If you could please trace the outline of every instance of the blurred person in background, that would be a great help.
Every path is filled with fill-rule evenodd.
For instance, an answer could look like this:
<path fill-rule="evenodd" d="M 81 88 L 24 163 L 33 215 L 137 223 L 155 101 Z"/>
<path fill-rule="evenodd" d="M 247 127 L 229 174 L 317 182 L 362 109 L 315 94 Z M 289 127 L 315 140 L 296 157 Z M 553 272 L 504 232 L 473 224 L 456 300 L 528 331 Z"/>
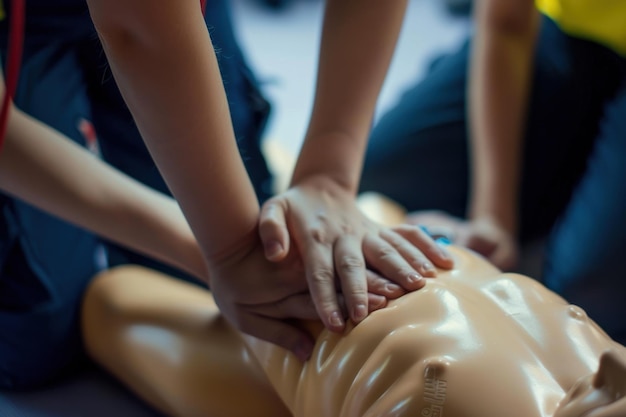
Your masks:
<path fill-rule="evenodd" d="M 477 251 L 506 271 L 518 267 L 521 246 L 546 238 L 541 280 L 549 287 L 583 308 L 618 341 L 626 341 L 626 305 L 623 301 L 626 285 L 620 265 L 626 255 L 626 46 L 626 3 L 621 1 L 525 0 L 482 0 L 475 3 L 475 34 L 459 51 L 436 61 L 425 78 L 403 94 L 397 106 L 383 116 L 371 135 L 360 191 L 377 191 L 392 198 L 413 212 L 406 221 L 423 224 L 448 235 L 453 241 Z"/>

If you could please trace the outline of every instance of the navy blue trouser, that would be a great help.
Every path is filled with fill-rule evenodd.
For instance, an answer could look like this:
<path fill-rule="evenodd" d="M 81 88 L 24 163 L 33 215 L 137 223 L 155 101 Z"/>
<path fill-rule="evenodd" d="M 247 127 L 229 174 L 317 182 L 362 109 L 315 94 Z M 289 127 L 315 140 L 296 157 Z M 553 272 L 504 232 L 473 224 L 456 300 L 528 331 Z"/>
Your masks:
<path fill-rule="evenodd" d="M 580 305 L 612 336 L 622 343 L 626 342 L 626 276 L 622 263 L 626 258 L 626 60 L 603 46 L 566 35 L 547 17 L 542 24 L 535 60 L 530 108 L 526 125 L 522 184 L 520 198 L 520 238 L 522 243 L 536 238 L 549 237 L 542 281 L 571 302 Z M 424 79 L 403 94 L 397 106 L 383 116 L 371 134 L 360 191 L 378 191 L 394 199 L 411 211 L 437 209 L 462 217 L 466 214 L 469 178 L 466 108 L 467 72 L 470 42 L 457 52 L 438 59 Z"/>
<path fill-rule="evenodd" d="M 84 358 L 79 325 L 81 299 L 88 283 L 101 267 L 96 262 L 100 247 L 107 246 L 108 264 L 138 263 L 169 272 L 185 279 L 192 278 L 134 253 L 97 239 L 93 236 L 13 198 L 0 194 L 0 354 L 0 388 L 24 388 L 42 384 L 69 370 Z M 15 103 L 24 111 L 63 133 L 79 144 L 86 145 L 86 139 L 79 129 L 81 120 L 88 120 L 95 127 L 103 159 L 135 178 L 163 192 L 168 190 L 151 159 L 113 80 L 83 0 L 30 0 L 27 4 L 27 24 L 23 63 Z M 211 36 L 217 51 L 235 130 L 241 153 L 260 200 L 266 199 L 271 191 L 271 177 L 260 151 L 260 138 L 270 107 L 259 93 L 254 79 L 245 62 L 233 33 L 227 1 L 209 0 L 206 13 Z M 0 53 L 6 56 L 6 22 L 0 22 Z"/>

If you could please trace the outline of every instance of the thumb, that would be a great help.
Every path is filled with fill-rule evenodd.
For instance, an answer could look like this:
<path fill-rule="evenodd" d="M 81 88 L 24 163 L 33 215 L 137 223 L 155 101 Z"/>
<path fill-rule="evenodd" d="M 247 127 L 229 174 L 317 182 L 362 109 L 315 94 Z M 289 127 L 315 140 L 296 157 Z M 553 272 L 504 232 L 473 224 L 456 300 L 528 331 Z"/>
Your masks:
<path fill-rule="evenodd" d="M 259 225 L 259 234 L 264 247 L 265 255 L 268 260 L 277 262 L 284 260 L 289 251 L 290 242 L 289 239 L 289 234 L 286 222 L 285 210 L 278 199 L 271 199 L 264 204 L 261 210 Z"/>

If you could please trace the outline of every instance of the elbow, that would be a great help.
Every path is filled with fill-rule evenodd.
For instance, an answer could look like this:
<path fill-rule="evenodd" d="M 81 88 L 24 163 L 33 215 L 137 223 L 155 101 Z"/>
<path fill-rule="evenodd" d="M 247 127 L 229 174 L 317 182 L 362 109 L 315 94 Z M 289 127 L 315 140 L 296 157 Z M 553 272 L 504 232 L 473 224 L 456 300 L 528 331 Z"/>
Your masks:
<path fill-rule="evenodd" d="M 140 36 L 142 24 L 142 10 L 145 5 L 143 0 L 87 0 L 91 17 L 99 37 L 101 40 L 106 50 L 109 45 L 123 45 L 128 43 Z"/>
<path fill-rule="evenodd" d="M 120 13 L 121 2 L 117 0 L 87 0 L 91 18 L 97 31 L 100 36 L 108 37 L 123 28 L 121 16 L 124 16 L 124 13 Z"/>

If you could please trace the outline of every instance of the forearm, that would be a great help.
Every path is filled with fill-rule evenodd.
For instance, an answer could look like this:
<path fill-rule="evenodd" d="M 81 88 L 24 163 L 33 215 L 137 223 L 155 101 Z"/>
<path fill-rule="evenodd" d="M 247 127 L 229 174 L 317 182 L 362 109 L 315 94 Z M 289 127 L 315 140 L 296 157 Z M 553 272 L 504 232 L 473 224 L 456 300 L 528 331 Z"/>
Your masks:
<path fill-rule="evenodd" d="M 106 238 L 187 271 L 200 278 L 206 279 L 207 272 L 200 250 L 182 213 L 174 200 L 150 189 L 108 166 L 57 132 L 14 108 L 10 115 L 5 145 L 0 156 L 0 188 L 9 193 L 41 209 Z"/>
<path fill-rule="evenodd" d="M 517 209 L 525 118 L 531 79 L 534 46 L 539 21 L 537 12 L 530 1 L 517 1 L 518 6 L 513 20 L 507 20 L 497 7 L 508 7 L 498 0 L 488 0 L 479 3 L 477 14 L 477 30 L 472 50 L 469 81 L 469 108 L 472 178 L 469 217 L 490 217 L 511 232 L 515 231 L 517 220 Z"/>
<path fill-rule="evenodd" d="M 317 175 L 330 176 L 336 182 L 352 192 L 356 192 L 361 171 L 363 158 L 377 98 L 393 53 L 406 7 L 406 0 L 383 1 L 379 0 L 328 0 L 324 22 L 314 108 L 304 144 L 294 172 L 293 182 L 297 183 L 301 178 Z"/>
<path fill-rule="evenodd" d="M 232 128 L 230 116 L 213 48 L 201 12 L 198 0 L 163 0 L 156 5 L 150 0 L 88 0 L 90 11 L 103 43 L 112 71 L 145 141 L 168 185 L 179 202 L 207 257 L 211 257 L 234 244 L 255 227 L 259 210 L 255 195 L 238 152 Z"/>

